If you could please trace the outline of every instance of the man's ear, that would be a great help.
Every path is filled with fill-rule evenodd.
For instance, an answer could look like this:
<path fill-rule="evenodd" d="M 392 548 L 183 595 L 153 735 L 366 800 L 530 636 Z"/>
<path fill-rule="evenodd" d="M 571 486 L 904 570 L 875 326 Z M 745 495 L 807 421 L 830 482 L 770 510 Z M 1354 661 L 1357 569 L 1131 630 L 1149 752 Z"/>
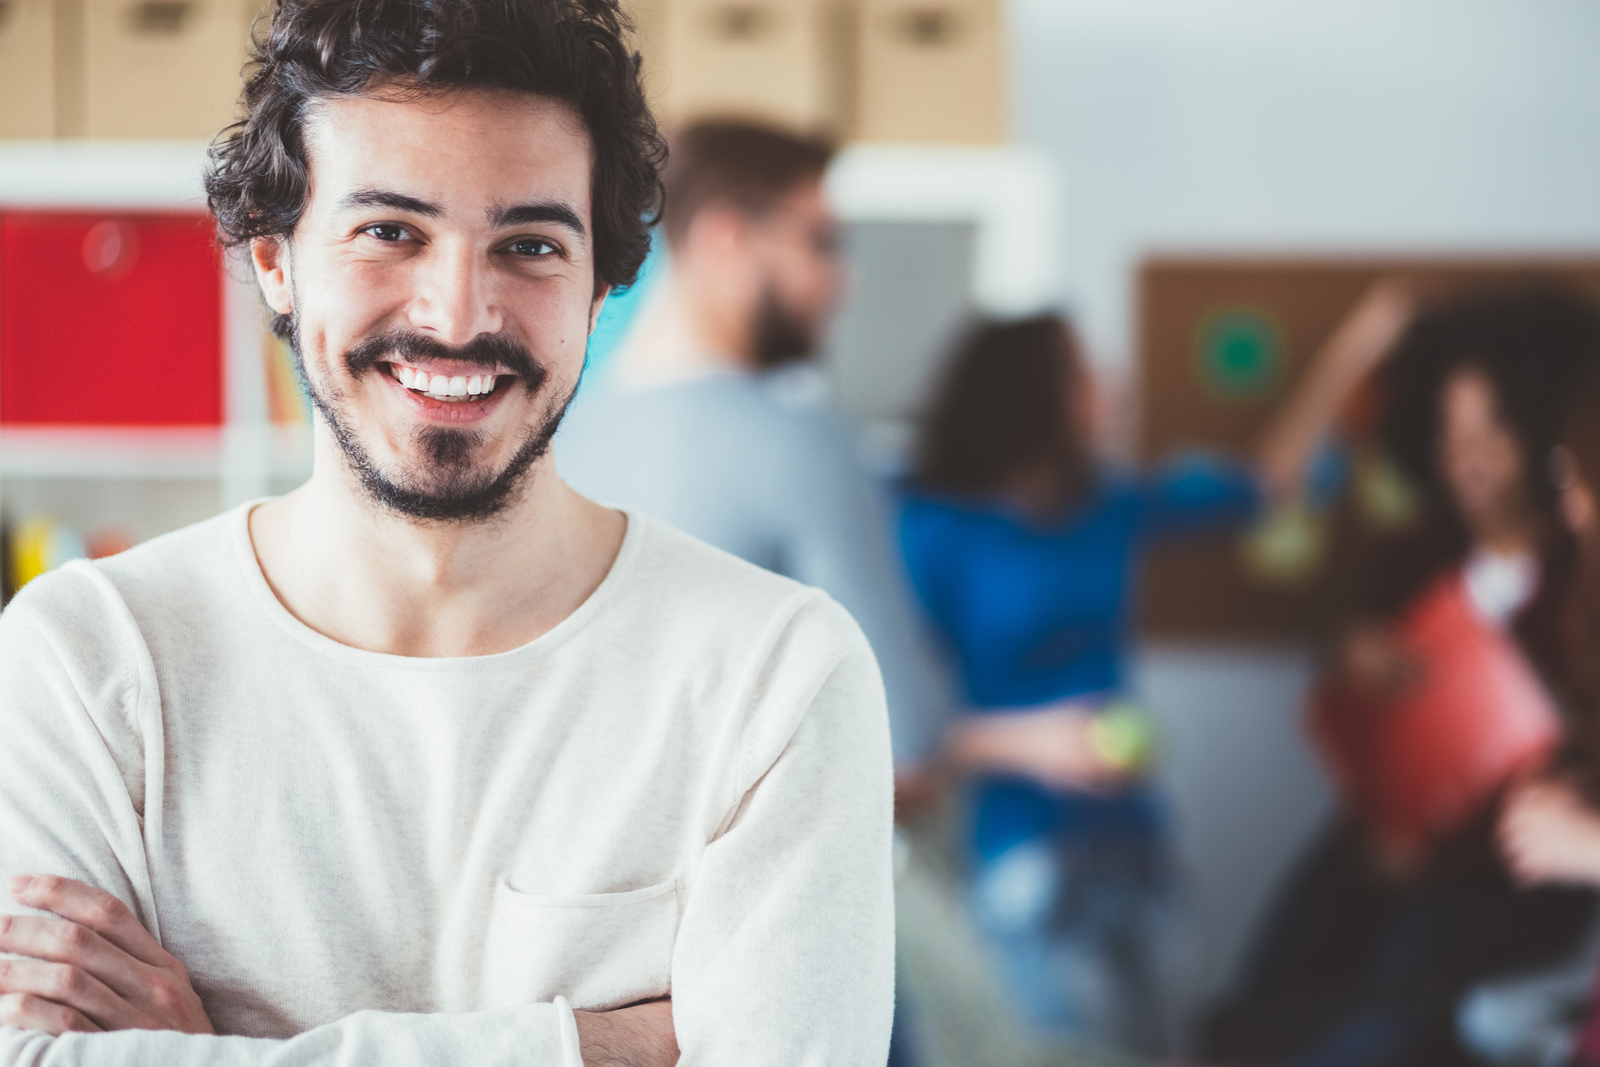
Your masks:
<path fill-rule="evenodd" d="M 594 297 L 592 301 L 588 330 L 591 335 L 597 327 L 598 319 L 607 298 L 611 291 L 611 286 L 597 283 Z"/>
<path fill-rule="evenodd" d="M 250 255 L 265 302 L 275 312 L 282 314 L 293 313 L 291 265 L 287 241 L 280 237 L 259 237 L 250 242 Z"/>

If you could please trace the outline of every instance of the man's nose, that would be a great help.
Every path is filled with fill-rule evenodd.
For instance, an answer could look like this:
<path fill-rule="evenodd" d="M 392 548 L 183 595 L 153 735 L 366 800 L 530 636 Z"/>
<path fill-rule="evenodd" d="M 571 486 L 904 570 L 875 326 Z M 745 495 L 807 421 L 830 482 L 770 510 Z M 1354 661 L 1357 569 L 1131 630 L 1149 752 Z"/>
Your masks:
<path fill-rule="evenodd" d="M 504 318 L 496 300 L 489 262 L 480 252 L 466 245 L 454 246 L 448 242 L 438 242 L 414 276 L 415 291 L 408 308 L 411 325 L 431 333 L 444 344 L 462 346 L 477 336 L 501 332 Z"/>

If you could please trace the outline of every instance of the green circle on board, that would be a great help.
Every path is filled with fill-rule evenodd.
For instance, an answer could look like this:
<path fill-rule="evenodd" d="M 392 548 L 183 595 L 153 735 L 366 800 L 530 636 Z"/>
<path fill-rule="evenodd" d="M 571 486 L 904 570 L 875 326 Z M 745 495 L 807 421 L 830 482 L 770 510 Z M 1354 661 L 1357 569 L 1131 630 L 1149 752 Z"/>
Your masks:
<path fill-rule="evenodd" d="M 1230 308 L 1213 312 L 1202 321 L 1197 338 L 1197 359 L 1200 378 L 1209 393 L 1225 399 L 1250 400 L 1264 396 L 1277 385 L 1283 371 L 1283 348 L 1281 332 L 1273 319 L 1264 312 L 1252 309 Z"/>

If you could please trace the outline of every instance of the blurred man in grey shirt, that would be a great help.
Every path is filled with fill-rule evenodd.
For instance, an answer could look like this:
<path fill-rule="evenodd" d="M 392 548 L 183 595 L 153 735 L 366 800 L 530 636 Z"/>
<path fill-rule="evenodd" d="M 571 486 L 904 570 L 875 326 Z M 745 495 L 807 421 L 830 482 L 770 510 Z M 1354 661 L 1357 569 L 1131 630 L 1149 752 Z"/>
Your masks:
<path fill-rule="evenodd" d="M 692 125 L 675 140 L 668 168 L 664 231 L 672 260 L 664 286 L 648 301 L 605 378 L 574 403 L 556 444 L 558 466 L 571 486 L 602 501 L 639 508 L 753 563 L 823 589 L 854 615 L 871 642 L 885 678 L 896 760 L 905 786 L 939 746 L 949 701 L 939 668 L 917 627 L 889 530 L 885 500 L 856 457 L 850 430 L 823 402 L 815 373 L 805 363 L 833 314 L 843 286 L 836 219 L 824 199 L 822 179 L 833 149 L 825 142 L 738 121 Z"/>

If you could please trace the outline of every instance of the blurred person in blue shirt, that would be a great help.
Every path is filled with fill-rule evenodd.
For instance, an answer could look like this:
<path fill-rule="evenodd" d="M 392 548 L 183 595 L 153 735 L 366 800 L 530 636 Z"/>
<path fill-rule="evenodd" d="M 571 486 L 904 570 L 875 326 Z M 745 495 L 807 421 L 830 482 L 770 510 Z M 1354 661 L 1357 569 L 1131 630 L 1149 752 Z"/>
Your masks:
<path fill-rule="evenodd" d="M 1142 472 L 1112 469 L 1093 458 L 1091 385 L 1069 326 L 1056 315 L 978 326 L 958 349 L 928 413 L 900 514 L 900 539 L 915 587 L 957 666 L 968 710 L 950 730 L 949 758 L 973 780 L 971 822 L 972 900 L 976 918 L 997 951 L 1011 996 L 1030 1023 L 1054 1036 L 1153 1054 L 1163 1050 L 1158 976 L 1168 883 L 1161 807 L 1143 775 L 1149 727 L 1125 697 L 1139 557 L 1154 542 L 1240 528 L 1256 514 L 1264 497 L 1288 501 L 1300 494 L 1303 471 L 1348 385 L 1367 368 L 1340 355 L 1313 368 L 1268 435 L 1256 465 L 1189 453 Z M 1381 334 L 1396 315 L 1392 299 L 1370 300 L 1356 327 Z"/>
<path fill-rule="evenodd" d="M 828 406 L 820 376 L 808 365 L 843 293 L 844 267 L 838 251 L 838 223 L 824 196 L 822 178 L 834 150 L 829 142 L 746 121 L 706 121 L 689 126 L 674 139 L 664 179 L 667 193 L 662 228 L 671 258 L 600 381 L 574 402 L 555 446 L 563 478 L 598 500 L 641 509 L 746 560 L 826 591 L 857 619 L 879 660 L 888 699 L 899 790 L 927 791 L 923 766 L 940 745 L 950 702 L 940 663 L 920 628 L 894 540 L 889 499 L 857 458 L 853 432 Z"/>

